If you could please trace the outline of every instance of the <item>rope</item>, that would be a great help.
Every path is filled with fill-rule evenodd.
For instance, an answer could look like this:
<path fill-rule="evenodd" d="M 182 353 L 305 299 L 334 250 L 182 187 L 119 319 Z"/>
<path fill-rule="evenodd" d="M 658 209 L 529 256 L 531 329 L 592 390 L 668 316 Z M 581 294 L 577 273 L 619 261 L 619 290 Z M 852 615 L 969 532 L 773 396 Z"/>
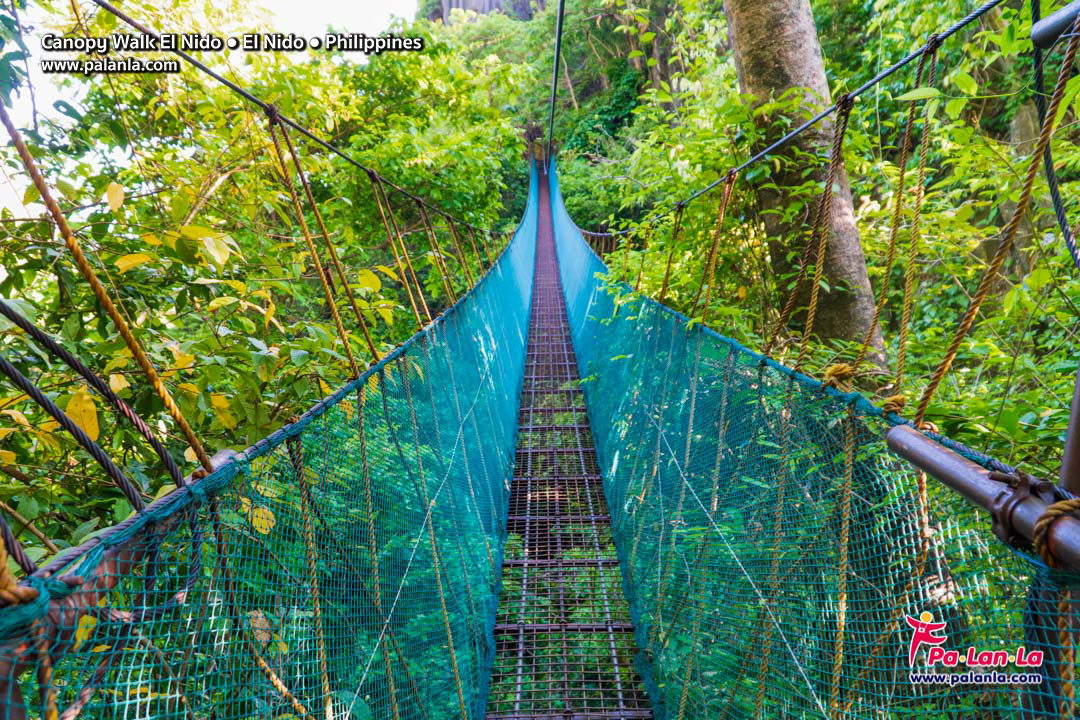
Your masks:
<path fill-rule="evenodd" d="M 1012 246 L 1018 229 L 1029 207 L 1040 162 L 1056 127 L 1056 116 L 1070 78 L 1080 39 L 1080 14 L 1074 23 L 1070 40 L 1042 127 L 1036 148 L 1031 157 L 1018 201 L 1009 222 L 1004 231 L 992 260 L 984 273 L 944 357 L 924 391 L 919 403 L 915 418 L 916 425 L 921 423 L 937 389 L 947 373 L 975 319 L 983 302 L 989 294 L 994 280 Z"/>
<path fill-rule="evenodd" d="M 843 717 L 839 711 L 839 692 L 843 671 L 844 648 L 848 593 L 847 584 L 851 514 L 851 506 L 855 449 L 855 439 L 854 434 L 855 418 L 853 405 L 849 405 L 845 434 L 845 455 L 841 502 L 840 559 L 838 571 L 837 612 L 837 625 L 834 643 L 834 653 L 829 707 L 834 719 Z"/>
<path fill-rule="evenodd" d="M 10 379 L 13 384 L 21 390 L 58 422 L 102 468 L 136 511 L 145 509 L 145 503 L 136 487 L 100 446 L 96 443 L 63 411 L 13 365 L 0 354 L 0 371 Z"/>
<path fill-rule="evenodd" d="M 82 250 L 64 215 L 50 192 L 27 147 L 14 126 L 5 108 L 0 103 L 0 119 L 8 133 L 32 182 L 53 219 L 80 272 L 89 284 L 96 298 L 105 310 L 116 327 L 136 362 L 142 370 L 172 418 L 177 424 L 202 466 L 207 469 L 212 469 L 211 461 L 203 446 L 159 376 L 153 364 L 142 348 L 97 276 Z"/>
<path fill-rule="evenodd" d="M 281 133 L 294 164 L 317 224 L 326 244 L 332 262 L 356 317 L 373 361 L 378 361 L 380 356 L 375 346 L 364 318 L 358 306 L 342 265 L 324 222 L 297 154 L 285 125 L 278 123 Z"/>
<path fill-rule="evenodd" d="M 893 211 L 891 217 L 885 268 L 873 316 L 853 365 L 853 372 L 857 372 L 869 349 L 875 333 L 879 327 L 880 319 L 887 297 L 891 272 L 894 265 L 901 218 L 903 214 L 907 175 L 906 171 L 913 132 L 918 100 L 909 101 L 906 123 L 901 144 L 901 155 L 898 163 L 899 174 L 894 195 Z M 931 36 L 919 61 L 916 73 L 915 86 L 922 87 L 925 68 L 928 59 L 930 63 L 930 86 L 934 85 L 937 45 L 935 36 Z M 926 144 L 929 124 L 929 117 L 923 127 L 922 142 L 921 148 Z M 924 167 L 922 153 L 920 153 L 920 177 Z M 917 191 L 917 198 L 921 201 L 922 194 Z"/>
<path fill-rule="evenodd" d="M 452 218 L 445 216 L 447 221 L 447 227 L 452 239 L 456 256 L 464 272 L 467 281 L 470 287 L 474 284 L 473 276 L 470 268 L 465 260 L 464 254 L 461 248 L 461 239 Z"/>
<path fill-rule="evenodd" d="M 414 429 L 413 436 L 415 456 L 420 480 L 419 485 L 423 507 L 427 508 L 428 516 L 425 521 L 429 536 L 433 566 L 443 622 L 447 637 L 452 669 L 460 708 L 461 720 L 468 720 L 468 715 L 456 652 L 454 639 L 449 617 L 442 577 L 441 565 L 433 515 L 434 502 L 429 496 L 419 440 L 417 420 L 410 384 L 408 380 L 408 368 L 402 364 L 401 373 L 411 420 Z M 428 383 L 433 415 L 437 416 L 434 406 L 434 396 L 431 383 Z M 432 363 L 428 354 L 428 345 L 423 345 L 426 364 L 430 367 Z M 443 446 L 438 434 L 438 425 L 436 422 L 436 448 Z"/>
<path fill-rule="evenodd" d="M 798 371 L 803 365 L 809 350 L 809 341 L 812 334 L 817 310 L 829 238 L 831 234 L 831 213 L 833 194 L 833 187 L 838 175 L 843 169 L 843 143 L 855 98 L 846 94 L 836 100 L 839 110 L 834 132 L 831 157 L 821 204 L 821 211 L 818 217 L 819 222 L 816 232 L 817 238 L 814 266 L 814 275 L 810 290 L 810 297 L 804 329 L 794 370 Z"/>
<path fill-rule="evenodd" d="M 649 244 L 649 238 L 651 234 L 652 228 L 647 226 L 641 235 L 642 239 L 642 247 L 639 256 L 639 269 L 634 288 L 635 292 L 640 292 L 640 288 L 642 280 L 645 261 Z"/>
<path fill-rule="evenodd" d="M 1044 169 L 1055 215 L 1068 251 L 1076 267 L 1080 270 L 1080 250 L 1077 246 L 1075 235 L 1070 227 L 1066 211 L 1062 200 L 1052 154 L 1052 148 L 1048 145 L 1043 154 Z M 1034 96 L 1037 112 L 1040 123 L 1045 122 L 1046 110 L 1046 99 L 1044 93 L 1043 52 L 1037 45 L 1033 50 L 1032 58 L 1033 66 Z M 1031 0 L 1031 18 L 1033 27 L 1040 19 L 1040 0 Z"/>
<path fill-rule="evenodd" d="M 547 154 L 549 159 L 553 156 L 554 138 L 553 132 L 554 116 L 557 94 L 561 47 L 565 9 L 565 0 L 559 0 L 556 19 L 555 43 L 553 73 L 551 87 L 551 95 L 549 107 L 548 140 Z"/>
<path fill-rule="evenodd" d="M 660 294 L 658 300 L 660 304 L 664 304 L 668 290 L 673 256 L 678 242 L 684 208 L 682 205 L 677 206 L 672 228 L 671 241 L 671 247 L 668 254 L 665 271 Z"/>
<path fill-rule="evenodd" d="M 23 547 L 18 541 L 13 531 L 1 514 L 0 517 L 0 539 L 7 552 L 16 563 L 25 575 L 30 575 L 38 569 L 37 564 L 28 556 Z"/>
<path fill-rule="evenodd" d="M 319 258 L 302 210 L 295 188 L 290 177 L 275 128 L 280 125 L 280 119 L 272 108 L 268 112 L 269 124 L 268 129 L 282 172 L 282 179 L 288 191 L 315 269 L 323 288 L 340 339 L 345 350 L 353 378 L 359 377 L 360 371 L 345 330 L 325 272 Z"/>
<path fill-rule="evenodd" d="M 433 261 L 439 274 L 443 286 L 451 303 L 457 302 L 457 297 L 449 280 L 449 273 L 442 255 L 441 245 L 438 241 L 437 235 L 424 206 L 422 202 L 416 202 L 425 232 L 427 236 L 433 257 Z"/>
<path fill-rule="evenodd" d="M 417 322 L 418 329 L 422 329 L 424 325 L 409 280 L 410 275 L 416 287 L 418 298 L 429 323 L 433 319 L 423 296 L 422 290 L 413 268 L 411 260 L 389 203 L 389 199 L 382 184 L 381 178 L 374 173 L 370 173 L 369 177 L 383 223 L 387 233 L 389 243 L 392 249 L 401 280 L 404 285 Z M 402 256 L 404 256 L 408 270 L 408 276 L 402 264 Z M 397 242 L 402 246 L 400 254 Z"/>
<path fill-rule="evenodd" d="M 1064 718 L 1073 718 L 1075 713 L 1075 663 L 1076 649 L 1071 625 L 1073 613 L 1070 587 L 1060 587 L 1057 605 L 1057 618 L 1058 644 L 1062 648 L 1061 671 L 1062 697 L 1060 701 L 1059 715 Z M 1053 524 L 1061 517 L 1080 510 L 1080 498 L 1071 498 L 1056 502 L 1047 507 L 1040 516 L 1033 529 L 1033 543 L 1043 561 L 1051 568 L 1059 567 L 1059 562 L 1049 543 L 1049 532 Z"/>
<path fill-rule="evenodd" d="M 727 178 L 718 212 L 718 216 L 713 236 L 713 240 L 710 250 L 706 269 L 699 286 L 697 295 L 700 296 L 703 287 L 707 284 L 702 315 L 702 323 L 707 325 L 714 283 L 714 276 L 719 242 L 721 237 L 723 224 L 737 176 L 736 171 L 728 171 Z M 695 296 L 695 307 L 697 300 Z"/>
<path fill-rule="evenodd" d="M 476 257 L 480 272 L 483 273 L 486 269 L 484 265 L 483 259 L 479 251 L 472 226 L 466 226 L 469 233 L 469 239 L 473 252 Z"/>
<path fill-rule="evenodd" d="M 302 510 L 303 533 L 309 573 L 314 625 L 316 630 L 317 650 L 323 693 L 325 720 L 334 720 L 334 716 L 327 657 L 326 644 L 322 615 L 318 570 L 319 555 L 315 541 L 312 517 L 315 505 L 305 474 L 302 440 L 298 437 L 291 437 L 286 440 L 287 449 L 301 492 L 302 502 L 306 507 Z M 295 423 L 299 418 L 295 418 L 291 421 Z"/>
<path fill-rule="evenodd" d="M 883 404 L 883 411 L 887 414 L 900 413 L 906 405 L 906 397 L 902 394 L 905 365 L 914 301 L 914 290 L 919 246 L 921 242 L 921 218 L 926 186 L 926 169 L 929 140 L 930 114 L 931 107 L 928 102 L 925 108 L 924 124 L 921 137 L 916 195 L 911 223 L 909 244 L 903 291 L 903 304 L 898 351 L 893 386 L 894 394 L 886 398 Z M 934 84 L 936 72 L 936 55 L 935 61 L 930 64 L 930 84 Z"/>
<path fill-rule="evenodd" d="M 375 510 L 373 499 L 370 470 L 367 458 L 367 448 L 366 425 L 364 417 L 364 410 L 366 399 L 367 385 L 363 385 L 358 395 L 358 428 L 362 469 L 364 500 L 366 508 L 366 521 L 369 560 L 371 564 L 376 611 L 380 624 L 388 623 L 383 607 L 379 558 L 375 527 Z M 394 720 L 398 720 L 400 716 L 392 667 L 388 648 L 384 644 L 381 649 L 391 698 L 392 710 Z"/>
<path fill-rule="evenodd" d="M 183 476 L 175 462 L 156 435 L 139 415 L 99 377 L 69 351 L 21 315 L 11 305 L 0 299 L 0 314 L 29 335 L 39 344 L 61 360 L 77 373 L 97 392 L 114 407 L 117 412 L 128 420 L 152 447 L 165 466 L 175 485 L 181 488 L 185 483 Z"/>

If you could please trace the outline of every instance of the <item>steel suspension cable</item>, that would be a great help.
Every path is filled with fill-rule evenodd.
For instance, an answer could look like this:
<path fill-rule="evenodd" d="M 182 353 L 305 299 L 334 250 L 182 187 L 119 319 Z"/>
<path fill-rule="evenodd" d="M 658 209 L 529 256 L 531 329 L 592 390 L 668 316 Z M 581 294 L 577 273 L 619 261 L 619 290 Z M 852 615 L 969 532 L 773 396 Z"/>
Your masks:
<path fill-rule="evenodd" d="M 43 409 L 73 437 L 77 442 L 102 468 L 127 499 L 134 510 L 139 511 L 145 508 L 145 503 L 136 487 L 105 451 L 95 442 L 62 410 L 31 381 L 0 354 L 0 373 L 7 376 L 12 383 Z"/>
<path fill-rule="evenodd" d="M 549 161 L 553 153 L 553 129 L 555 105 L 557 96 L 558 79 L 565 6 L 565 0 L 559 0 L 557 11 L 555 46 L 549 113 L 548 134 L 548 145 L 547 152 Z"/>
<path fill-rule="evenodd" d="M 147 441 L 164 464 L 167 471 L 177 487 L 185 485 L 183 475 L 170 454 L 155 434 L 141 417 L 98 376 L 70 352 L 51 337 L 16 311 L 6 302 L 0 299 L 0 314 L 25 332 L 39 344 L 62 361 L 77 373 L 121 415 L 125 417 Z"/>
<path fill-rule="evenodd" d="M 1061 195 L 1053 160 L 1052 149 L 1048 144 L 1043 155 L 1044 168 L 1055 216 L 1062 233 L 1066 246 L 1075 265 L 1080 271 L 1080 251 L 1070 225 Z M 1044 89 L 1044 59 L 1042 49 L 1035 44 L 1033 50 L 1032 59 L 1033 65 L 1034 97 L 1040 125 L 1045 122 L 1047 100 Z M 1031 0 L 1031 18 L 1033 27 L 1040 19 L 1040 0 Z"/>
<path fill-rule="evenodd" d="M 209 471 L 213 469 L 210 457 L 163 382 L 152 362 L 134 335 L 85 256 L 75 235 L 52 195 L 31 154 L 11 120 L 5 108 L 0 103 L 0 120 L 9 134 L 25 168 L 42 201 L 46 206 L 79 270 L 117 329 L 136 362 L 144 373 L 171 416 L 180 428 L 185 438 L 202 466 Z"/>

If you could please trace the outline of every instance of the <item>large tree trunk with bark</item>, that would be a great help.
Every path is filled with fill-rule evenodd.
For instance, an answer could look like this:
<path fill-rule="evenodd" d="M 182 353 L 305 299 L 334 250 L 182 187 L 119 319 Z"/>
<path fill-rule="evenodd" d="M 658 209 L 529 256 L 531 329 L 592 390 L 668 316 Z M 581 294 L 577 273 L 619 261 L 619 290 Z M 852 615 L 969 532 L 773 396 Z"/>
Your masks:
<path fill-rule="evenodd" d="M 737 74 L 742 91 L 753 96 L 759 105 L 793 89 L 803 95 L 798 117 L 792 119 L 791 128 L 832 102 L 809 0 L 723 0 L 734 51 Z M 872 324 L 875 303 L 858 234 L 847 175 L 841 169 L 832 202 L 831 225 L 823 271 L 830 291 L 822 290 L 813 331 L 822 340 L 861 341 Z M 785 221 L 783 211 L 791 199 L 791 190 L 806 182 L 807 174 L 823 183 L 827 167 L 821 160 L 811 169 L 805 165 L 826 154 L 831 143 L 832 123 L 827 121 L 806 132 L 779 154 L 784 160 L 781 167 L 758 192 L 763 208 L 773 270 L 779 278 L 792 277 L 805 247 L 816 200 L 805 198 L 805 213 Z M 880 330 L 875 332 L 871 355 L 878 364 L 885 364 Z M 805 308 L 809 299 L 810 281 L 806 281 L 798 298 L 799 306 Z M 769 130 L 768 142 L 778 138 L 780 131 Z"/>

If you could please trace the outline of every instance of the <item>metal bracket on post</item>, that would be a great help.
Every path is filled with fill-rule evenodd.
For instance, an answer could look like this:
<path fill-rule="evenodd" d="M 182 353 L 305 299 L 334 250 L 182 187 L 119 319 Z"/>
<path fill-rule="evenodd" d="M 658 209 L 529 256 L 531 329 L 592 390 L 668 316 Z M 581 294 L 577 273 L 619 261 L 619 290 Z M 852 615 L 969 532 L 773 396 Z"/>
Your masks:
<path fill-rule="evenodd" d="M 1011 475 L 992 471 L 988 476 L 992 480 L 1007 484 L 994 499 L 988 509 L 991 516 L 991 528 L 996 537 L 1015 548 L 1029 550 L 1033 547 L 1031 541 L 1014 526 L 1013 513 L 1020 504 L 1032 496 L 1049 505 L 1054 502 L 1054 487 L 1052 483 L 1034 477 L 1022 472 Z"/>

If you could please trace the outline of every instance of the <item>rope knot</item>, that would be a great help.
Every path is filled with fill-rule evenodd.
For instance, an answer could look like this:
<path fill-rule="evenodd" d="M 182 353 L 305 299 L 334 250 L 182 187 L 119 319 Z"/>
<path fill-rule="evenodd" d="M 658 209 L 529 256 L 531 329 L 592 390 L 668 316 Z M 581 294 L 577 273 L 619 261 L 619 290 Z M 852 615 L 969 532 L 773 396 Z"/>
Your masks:
<path fill-rule="evenodd" d="M 1042 560 L 1050 567 L 1059 567 L 1059 562 L 1049 543 L 1049 532 L 1053 524 L 1061 517 L 1072 513 L 1080 509 L 1080 498 L 1071 498 L 1056 502 L 1046 507 L 1034 526 L 1032 540 Z"/>
<path fill-rule="evenodd" d="M 928 36 L 927 41 L 924 47 L 924 53 L 928 54 L 937 51 L 943 43 L 941 36 L 937 33 L 933 33 Z"/>
<path fill-rule="evenodd" d="M 906 405 L 907 399 L 905 395 L 901 394 L 896 394 L 885 397 L 882 408 L 885 415 L 896 414 L 900 414 Z"/>
<path fill-rule="evenodd" d="M 847 363 L 835 363 L 827 367 L 824 372 L 824 376 L 823 385 L 830 387 L 837 388 L 848 383 L 855 375 L 855 368 L 851 365 Z"/>
<path fill-rule="evenodd" d="M 264 108 L 265 113 L 271 126 L 280 125 L 281 123 L 281 117 L 280 112 L 276 105 L 271 103 L 267 103 Z"/>
<path fill-rule="evenodd" d="M 847 113 L 851 111 L 855 102 L 855 97 L 849 93 L 844 93 L 836 98 L 835 105 L 838 111 L 842 113 Z"/>

